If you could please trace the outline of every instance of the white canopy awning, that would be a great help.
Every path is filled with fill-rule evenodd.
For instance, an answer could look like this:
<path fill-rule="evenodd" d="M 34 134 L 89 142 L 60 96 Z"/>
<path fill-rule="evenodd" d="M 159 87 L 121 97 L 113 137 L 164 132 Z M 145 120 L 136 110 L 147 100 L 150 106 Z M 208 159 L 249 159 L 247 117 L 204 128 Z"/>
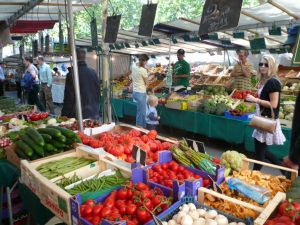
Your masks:
<path fill-rule="evenodd" d="M 242 9 L 238 26 L 234 29 L 218 32 L 219 39 L 225 38 L 230 40 L 233 45 L 250 48 L 249 40 L 248 36 L 253 36 L 259 34 L 265 37 L 267 48 L 276 48 L 282 46 L 287 37 L 287 27 L 289 27 L 296 23 L 300 23 L 300 0 L 268 0 L 267 3 L 251 8 L 244 8 Z M 201 17 L 201 16 L 194 19 L 190 19 L 180 18 L 175 21 L 157 24 L 154 28 L 152 39 L 159 38 L 160 44 L 144 46 L 141 45 L 141 41 L 151 39 L 137 35 L 138 28 L 128 31 L 124 30 L 120 30 L 118 35 L 117 44 L 127 43 L 130 44 L 130 48 L 114 49 L 113 52 L 116 52 L 130 54 L 139 54 L 143 53 L 150 54 L 167 54 L 169 50 L 170 35 L 174 36 L 179 43 L 173 44 L 172 42 L 171 53 L 175 53 L 179 48 L 183 48 L 188 52 L 197 52 L 217 50 L 223 47 L 219 42 L 213 42 L 214 45 L 210 45 L 202 41 L 198 42 L 188 42 L 184 41 L 183 36 L 185 34 L 198 35 Z M 273 26 L 280 26 L 282 29 L 282 35 L 280 36 L 269 35 L 268 29 Z M 83 46 L 91 46 L 91 38 L 82 38 L 76 40 L 76 45 Z M 245 32 L 245 39 L 237 39 L 233 38 L 233 31 L 241 31 Z M 136 43 L 139 43 L 139 48 L 135 48 Z M 99 42 L 101 41 L 101 37 L 99 34 Z"/>

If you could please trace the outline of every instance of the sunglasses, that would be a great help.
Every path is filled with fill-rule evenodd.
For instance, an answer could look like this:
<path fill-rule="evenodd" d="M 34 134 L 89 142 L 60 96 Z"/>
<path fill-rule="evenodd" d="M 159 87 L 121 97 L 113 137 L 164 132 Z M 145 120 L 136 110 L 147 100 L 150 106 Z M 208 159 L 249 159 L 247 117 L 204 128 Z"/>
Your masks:
<path fill-rule="evenodd" d="M 268 63 L 259 63 L 259 67 L 262 67 L 263 66 L 267 68 L 269 67 Z"/>

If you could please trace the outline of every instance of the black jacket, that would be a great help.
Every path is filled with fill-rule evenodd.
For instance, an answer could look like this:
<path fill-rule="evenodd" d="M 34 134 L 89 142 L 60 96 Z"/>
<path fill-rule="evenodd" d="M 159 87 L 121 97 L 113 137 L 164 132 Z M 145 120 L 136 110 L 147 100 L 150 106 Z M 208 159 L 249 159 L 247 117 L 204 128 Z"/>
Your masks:
<path fill-rule="evenodd" d="M 85 62 L 78 62 L 78 66 L 79 80 L 81 100 L 82 112 L 83 119 L 99 119 L 100 90 L 100 83 L 96 71 L 89 67 L 87 65 Z M 73 83 L 73 77 L 72 73 L 68 73 L 66 80 L 65 89 L 64 103 L 61 115 L 69 117 L 76 117 L 76 108 L 75 91 Z"/>
<path fill-rule="evenodd" d="M 294 115 L 292 128 L 291 143 L 290 149 L 290 153 L 289 157 L 292 162 L 296 164 L 300 165 L 300 93 L 299 93 L 296 101 Z"/>

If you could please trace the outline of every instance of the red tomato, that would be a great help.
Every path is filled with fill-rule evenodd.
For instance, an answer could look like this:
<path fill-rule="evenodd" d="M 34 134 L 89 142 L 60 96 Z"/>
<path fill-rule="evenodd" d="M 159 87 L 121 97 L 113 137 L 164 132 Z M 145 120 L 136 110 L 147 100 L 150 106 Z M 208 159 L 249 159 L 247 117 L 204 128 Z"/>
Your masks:
<path fill-rule="evenodd" d="M 80 205 L 80 213 L 81 217 L 84 217 L 85 215 L 84 210 L 86 206 L 87 205 Z"/>
<path fill-rule="evenodd" d="M 125 200 L 127 197 L 127 190 L 122 188 L 122 190 L 121 188 L 118 192 L 118 196 L 117 194 L 118 199 L 123 200 Z"/>
<path fill-rule="evenodd" d="M 119 208 L 119 212 L 122 216 L 123 215 L 126 213 L 126 205 L 124 204 L 125 205 L 121 205 Z"/>
<path fill-rule="evenodd" d="M 135 214 L 137 210 L 137 206 L 134 204 L 131 204 L 127 205 L 126 209 L 126 213 L 129 215 L 134 215 Z"/>
<path fill-rule="evenodd" d="M 173 184 L 172 180 L 165 180 L 165 186 L 172 188 Z"/>
<path fill-rule="evenodd" d="M 168 164 L 167 163 L 163 163 L 161 166 L 163 170 L 167 170 L 168 168 Z"/>
<path fill-rule="evenodd" d="M 149 200 L 148 198 L 144 200 L 144 205 L 147 209 L 152 210 L 153 208 L 153 206 L 151 200 Z"/>
<path fill-rule="evenodd" d="M 148 190 L 143 190 L 142 193 L 142 198 L 145 199 L 149 198 L 151 196 L 151 192 Z"/>
<path fill-rule="evenodd" d="M 106 199 L 105 204 L 104 202 L 104 207 L 107 208 L 113 208 L 115 203 L 113 199 Z"/>
<path fill-rule="evenodd" d="M 90 223 L 92 221 L 93 217 L 90 215 L 85 218 L 85 219 L 89 221 Z"/>
<path fill-rule="evenodd" d="M 150 213 L 147 212 L 146 209 L 140 208 L 137 210 L 137 216 L 139 221 L 143 223 L 147 222 L 151 216 Z"/>
<path fill-rule="evenodd" d="M 110 215 L 111 211 L 111 209 L 110 208 L 104 207 L 101 211 L 101 218 L 105 218 Z"/>
<path fill-rule="evenodd" d="M 176 173 L 177 172 L 179 167 L 177 163 L 175 165 L 175 162 L 172 166 L 172 171 L 174 171 Z"/>
<path fill-rule="evenodd" d="M 169 150 L 172 145 L 171 143 L 167 142 L 163 142 L 162 145 L 162 150 Z"/>
<path fill-rule="evenodd" d="M 157 132 L 154 130 L 150 130 L 152 131 L 149 131 L 147 135 L 150 139 L 155 140 L 157 135 Z"/>
<path fill-rule="evenodd" d="M 93 199 L 89 199 L 87 200 L 82 204 L 85 205 L 89 205 L 94 206 L 95 205 L 95 201 Z"/>
<path fill-rule="evenodd" d="M 179 166 L 178 168 L 178 172 L 182 172 L 186 169 L 182 166 Z"/>
<path fill-rule="evenodd" d="M 148 190 L 149 188 L 147 185 L 141 182 L 138 182 L 137 187 L 137 189 L 141 191 L 144 190 Z"/>
<path fill-rule="evenodd" d="M 203 179 L 203 187 L 208 187 L 210 184 L 210 180 L 208 179 Z"/>
<path fill-rule="evenodd" d="M 94 206 L 92 212 L 93 216 L 99 216 L 102 209 L 103 209 L 103 205 L 101 204 L 97 204 L 99 205 Z"/>
<path fill-rule="evenodd" d="M 152 204 L 155 206 L 159 205 L 161 203 L 162 197 L 160 196 L 154 196 L 151 200 Z"/>
<path fill-rule="evenodd" d="M 153 170 L 160 174 L 162 173 L 162 168 L 160 164 L 157 164 L 153 166 Z"/>
<path fill-rule="evenodd" d="M 120 199 L 115 202 L 115 206 L 119 209 L 122 205 L 125 205 L 125 200 L 122 200 Z"/>
<path fill-rule="evenodd" d="M 89 205 L 86 205 L 85 209 L 84 207 L 84 215 L 87 216 L 91 215 L 92 214 L 93 206 Z"/>
<path fill-rule="evenodd" d="M 94 216 L 91 221 L 92 224 L 95 225 L 99 225 L 99 224 L 101 220 L 99 216 Z"/>
<path fill-rule="evenodd" d="M 133 193 L 131 189 L 127 189 L 127 199 L 131 199 L 133 195 Z"/>
<path fill-rule="evenodd" d="M 142 137 L 141 135 L 141 140 L 145 143 L 147 143 L 149 141 L 149 137 L 147 135 L 143 135 Z"/>

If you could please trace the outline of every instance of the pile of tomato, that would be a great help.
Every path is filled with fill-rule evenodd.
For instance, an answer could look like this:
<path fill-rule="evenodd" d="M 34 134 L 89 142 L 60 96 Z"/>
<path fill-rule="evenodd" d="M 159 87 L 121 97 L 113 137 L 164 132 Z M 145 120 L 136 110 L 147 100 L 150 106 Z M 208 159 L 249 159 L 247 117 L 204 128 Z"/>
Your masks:
<path fill-rule="evenodd" d="M 118 158 L 130 163 L 134 162 L 132 155 L 133 144 L 147 152 L 146 164 L 151 164 L 158 161 L 158 152 L 162 150 L 167 150 L 173 145 L 168 142 L 161 142 L 160 140 L 156 140 L 157 134 L 156 130 L 152 130 L 146 134 L 142 134 L 139 130 L 132 129 L 127 132 L 120 133 L 106 132 L 99 134 L 98 138 L 91 137 L 86 135 L 82 133 L 77 133 L 81 139 L 83 144 L 88 145 L 94 148 L 98 148 L 103 147 L 105 151 L 117 157 Z"/>
<path fill-rule="evenodd" d="M 81 217 L 85 218 L 88 221 L 93 225 L 100 225 L 102 218 L 111 221 L 115 221 L 126 220 L 128 225 L 138 225 L 146 223 L 152 219 L 151 215 L 149 211 L 156 215 L 160 214 L 162 212 L 168 208 L 171 204 L 173 199 L 170 197 L 166 197 L 161 190 L 162 189 L 156 188 L 152 189 L 147 185 L 140 182 L 135 185 L 131 184 L 120 189 L 112 191 L 108 197 L 102 202 L 96 204 L 94 200 L 90 199 L 83 203 L 80 207 L 80 211 Z"/>
<path fill-rule="evenodd" d="M 29 119 L 32 121 L 37 121 L 42 120 L 48 118 L 49 114 L 50 113 L 45 112 L 41 112 L 39 113 L 35 112 L 29 115 Z"/>
<path fill-rule="evenodd" d="M 288 200 L 286 200 L 279 205 L 278 211 L 274 218 L 272 219 L 266 220 L 268 221 L 264 224 L 267 225 L 300 225 L 300 203 L 296 202 L 294 202 L 290 199 Z"/>
<path fill-rule="evenodd" d="M 203 179 L 203 186 L 206 187 L 210 185 L 210 183 L 209 179 L 200 177 L 200 175 L 193 173 L 185 168 L 174 161 L 169 161 L 171 162 L 160 164 L 155 164 L 152 168 L 148 169 L 149 180 L 167 187 L 172 188 L 174 179 L 180 181 L 178 182 L 183 182 L 184 180 L 191 179 L 198 179 L 202 178 Z"/>
<path fill-rule="evenodd" d="M 231 97 L 237 99 L 244 99 L 246 98 L 248 94 L 253 96 L 257 98 L 258 96 L 257 92 L 249 91 L 251 90 L 240 91 L 236 90 Z"/>

